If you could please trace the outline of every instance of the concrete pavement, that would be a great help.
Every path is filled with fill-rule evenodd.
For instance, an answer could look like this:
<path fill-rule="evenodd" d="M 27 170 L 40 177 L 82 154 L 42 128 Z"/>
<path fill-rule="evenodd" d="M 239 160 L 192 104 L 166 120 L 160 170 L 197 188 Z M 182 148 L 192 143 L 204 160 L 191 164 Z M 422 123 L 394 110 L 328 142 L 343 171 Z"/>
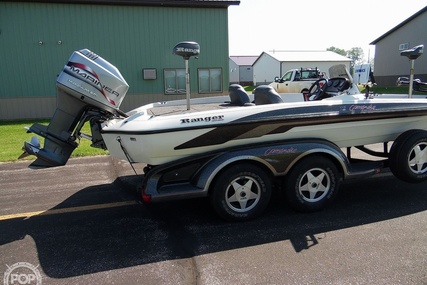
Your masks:
<path fill-rule="evenodd" d="M 13 215 L 0 221 L 0 272 L 7 271 L 7 266 L 19 262 L 26 262 L 37 265 L 43 277 L 43 284 L 279 284 L 427 284 L 427 183 L 413 185 L 401 182 L 387 173 L 362 181 L 354 181 L 341 187 L 341 192 L 334 204 L 321 212 L 306 214 L 297 213 L 289 209 L 280 197 L 275 197 L 265 214 L 257 220 L 244 223 L 226 223 L 216 216 L 205 199 L 167 202 L 150 205 L 141 204 L 133 188 L 140 180 L 126 162 L 117 161 L 107 156 L 72 159 L 63 167 L 36 170 L 27 168 L 29 162 L 0 163 L 0 216 Z M 137 172 L 142 173 L 142 165 L 137 165 Z M 31 213 L 27 217 L 21 213 Z"/>

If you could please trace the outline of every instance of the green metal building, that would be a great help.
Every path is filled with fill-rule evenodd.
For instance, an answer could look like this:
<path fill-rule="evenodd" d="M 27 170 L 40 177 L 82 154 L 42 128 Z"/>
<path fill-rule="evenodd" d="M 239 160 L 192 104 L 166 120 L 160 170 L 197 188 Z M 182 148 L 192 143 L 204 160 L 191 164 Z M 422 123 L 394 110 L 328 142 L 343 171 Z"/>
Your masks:
<path fill-rule="evenodd" d="M 120 107 L 124 112 L 144 104 L 152 102 L 185 98 L 185 64 L 183 58 L 172 54 L 173 46 L 182 41 L 194 41 L 200 44 L 200 54 L 198 59 L 191 58 L 189 62 L 191 97 L 214 96 L 227 93 L 229 84 L 228 23 L 228 6 L 239 5 L 240 1 L 202 0 L 147 0 L 127 0 L 119 1 L 91 0 L 63 1 L 28 1 L 0 2 L 0 120 L 48 118 L 53 114 L 56 104 L 56 78 L 72 53 L 76 50 L 87 48 L 109 61 L 119 69 L 130 86 L 127 96 Z"/>

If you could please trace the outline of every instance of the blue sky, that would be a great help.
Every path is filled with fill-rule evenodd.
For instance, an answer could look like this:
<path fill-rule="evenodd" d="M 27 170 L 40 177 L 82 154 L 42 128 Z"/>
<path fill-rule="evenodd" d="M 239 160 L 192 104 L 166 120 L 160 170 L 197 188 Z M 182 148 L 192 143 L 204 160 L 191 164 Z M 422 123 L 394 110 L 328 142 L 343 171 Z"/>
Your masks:
<path fill-rule="evenodd" d="M 356 47 L 361 47 L 364 51 L 365 59 L 374 57 L 375 49 L 370 43 L 426 6 L 427 0 L 386 1 L 370 0 L 349 1 L 345 0 L 306 0 L 302 1 L 282 0 L 240 0 L 240 5 L 228 7 L 229 21 L 229 49 L 230 55 L 260 55 L 263 51 L 282 50 L 325 50 L 332 46 L 346 50 Z"/>

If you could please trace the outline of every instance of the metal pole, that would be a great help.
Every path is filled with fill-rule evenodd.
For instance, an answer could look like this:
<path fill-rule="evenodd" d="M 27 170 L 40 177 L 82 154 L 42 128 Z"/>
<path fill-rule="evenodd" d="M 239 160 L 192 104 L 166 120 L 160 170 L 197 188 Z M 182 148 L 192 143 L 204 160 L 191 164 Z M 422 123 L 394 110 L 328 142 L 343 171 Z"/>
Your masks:
<path fill-rule="evenodd" d="M 190 84 L 188 66 L 188 59 L 185 59 L 185 63 L 186 83 L 186 92 L 187 106 L 187 110 L 190 110 Z"/>
<path fill-rule="evenodd" d="M 415 60 L 413 59 L 412 58 L 411 63 L 410 77 L 409 88 L 409 98 L 413 97 L 412 96 L 413 85 L 414 73 L 414 64 Z"/>

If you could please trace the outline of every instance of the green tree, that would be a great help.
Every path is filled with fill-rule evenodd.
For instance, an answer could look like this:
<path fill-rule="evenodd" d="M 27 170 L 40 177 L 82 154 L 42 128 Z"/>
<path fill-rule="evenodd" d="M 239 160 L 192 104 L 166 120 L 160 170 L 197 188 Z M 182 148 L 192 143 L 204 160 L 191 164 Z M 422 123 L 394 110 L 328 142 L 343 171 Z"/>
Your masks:
<path fill-rule="evenodd" d="M 347 56 L 347 52 L 343 49 L 341 49 L 337 48 L 333 46 L 329 48 L 327 48 L 327 51 L 331 51 L 341 55 L 343 56 Z"/>
<path fill-rule="evenodd" d="M 356 65 L 362 64 L 364 59 L 364 53 L 362 48 L 358 47 L 354 47 L 347 51 L 347 57 L 351 59 L 351 68 L 352 68 Z"/>
<path fill-rule="evenodd" d="M 344 49 L 340 49 L 333 46 L 329 48 L 327 48 L 327 51 L 332 51 L 336 53 L 351 59 L 350 66 L 350 73 L 353 73 L 354 66 L 360 64 L 362 64 L 364 60 L 364 53 L 362 48 L 358 47 L 354 47 L 349 50 L 345 51 Z"/>

